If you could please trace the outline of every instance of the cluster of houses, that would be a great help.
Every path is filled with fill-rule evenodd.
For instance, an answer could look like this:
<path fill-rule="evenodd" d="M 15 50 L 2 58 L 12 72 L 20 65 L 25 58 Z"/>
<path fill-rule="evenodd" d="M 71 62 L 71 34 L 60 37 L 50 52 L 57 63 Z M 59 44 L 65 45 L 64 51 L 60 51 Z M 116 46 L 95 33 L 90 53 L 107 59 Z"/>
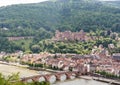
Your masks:
<path fill-rule="evenodd" d="M 107 50 L 105 49 L 101 46 L 98 47 L 99 51 L 99 52 L 94 50 L 94 52 L 93 52 L 89 55 L 72 54 L 59 54 L 61 53 L 53 54 L 48 53 L 36 54 L 28 54 L 24 55 L 21 59 L 21 61 L 34 63 L 35 64 L 44 64 L 51 67 L 52 68 L 57 68 L 58 70 L 67 71 L 85 71 L 89 72 L 100 71 L 105 71 L 116 75 L 120 75 L 120 54 L 113 54 L 113 56 L 109 55 Z"/>
<path fill-rule="evenodd" d="M 94 55 L 100 56 L 99 57 L 99 58 L 97 61 L 96 59 L 92 60 L 92 64 L 93 63 L 97 66 L 96 69 L 98 71 L 103 71 L 113 74 L 120 76 L 120 54 L 118 53 L 116 53 L 112 55 L 110 55 L 108 51 L 104 48 L 103 47 L 101 44 L 99 47 L 94 47 L 94 49 L 93 49 L 91 54 Z M 114 48 L 114 45 L 113 44 L 109 44 L 109 48 Z"/>
<path fill-rule="evenodd" d="M 63 54 L 59 53 L 55 54 L 44 53 L 42 54 L 32 54 L 24 55 L 21 60 L 21 61 L 25 62 L 29 62 L 39 64 L 44 64 L 48 66 L 49 66 L 54 69 L 55 68 L 57 68 L 57 70 L 68 71 L 87 71 L 87 62 L 85 65 L 85 60 L 83 60 L 88 58 L 81 55 L 75 54 Z"/>
<path fill-rule="evenodd" d="M 120 76 L 120 53 L 116 53 L 112 55 L 109 54 L 108 50 L 107 50 L 101 45 L 97 46 L 99 47 L 95 46 L 94 47 L 91 53 L 92 54 L 87 55 L 73 54 L 68 54 L 70 53 L 64 54 L 59 53 L 53 54 L 45 52 L 38 54 L 24 54 L 21 52 L 20 52 L 9 54 L 9 56 L 15 57 L 19 58 L 20 61 L 18 62 L 23 62 L 28 63 L 28 62 L 32 64 L 43 64 L 47 66 L 47 67 L 51 67 L 52 69 L 56 68 L 54 69 L 65 71 L 81 71 L 86 72 L 84 71 L 89 72 L 100 71 L 104 71 Z M 8 54 L 6 54 L 3 52 L 0 53 L 0 56 L 1 60 L 4 56 L 8 56 Z M 112 48 L 115 47 L 111 44 L 110 43 L 109 48 Z"/>

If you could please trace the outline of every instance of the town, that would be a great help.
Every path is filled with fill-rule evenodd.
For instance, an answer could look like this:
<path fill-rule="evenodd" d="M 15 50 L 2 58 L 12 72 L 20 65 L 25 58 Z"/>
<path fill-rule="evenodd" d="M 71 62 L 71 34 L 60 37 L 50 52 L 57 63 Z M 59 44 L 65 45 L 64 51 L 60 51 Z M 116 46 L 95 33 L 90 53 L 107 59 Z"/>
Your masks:
<path fill-rule="evenodd" d="M 0 0 L 0 85 L 120 85 L 120 0 Z"/>
<path fill-rule="evenodd" d="M 106 76 L 108 76 L 114 78 L 118 78 L 119 80 L 120 74 L 120 53 L 116 53 L 110 54 L 108 49 L 107 49 L 101 44 L 99 44 L 99 46 L 94 45 L 92 49 L 90 54 L 84 54 L 66 53 L 51 53 L 47 52 L 33 53 L 32 54 L 21 52 L 23 51 L 19 51 L 15 53 L 9 53 L 1 52 L 0 55 L 0 60 L 3 62 L 11 63 L 15 65 L 19 64 L 20 65 L 28 65 L 29 67 L 29 69 L 36 70 L 48 70 L 50 71 L 59 73 L 64 72 L 80 72 L 83 74 L 88 74 L 86 75 L 93 73 L 91 74 L 98 73 L 103 73 L 110 74 Z M 93 40 L 97 40 L 97 37 L 93 36 L 90 36 L 82 30 L 79 32 L 73 32 L 69 31 L 63 32 L 56 31 L 56 32 L 55 36 L 51 39 L 51 41 L 58 42 L 78 41 L 79 42 L 87 42 Z M 112 42 L 111 44 L 108 44 L 108 48 L 111 49 L 115 48 L 115 46 Z M 116 33 L 116 35 L 115 39 L 118 40 L 119 40 L 119 38 Z M 43 79 L 39 81 L 42 81 L 46 79 Z M 100 38 L 102 38 L 101 35 Z M 111 35 L 113 34 L 112 32 Z M 107 75 L 102 75 L 105 76 Z M 53 84 L 53 81 L 52 82 Z"/>

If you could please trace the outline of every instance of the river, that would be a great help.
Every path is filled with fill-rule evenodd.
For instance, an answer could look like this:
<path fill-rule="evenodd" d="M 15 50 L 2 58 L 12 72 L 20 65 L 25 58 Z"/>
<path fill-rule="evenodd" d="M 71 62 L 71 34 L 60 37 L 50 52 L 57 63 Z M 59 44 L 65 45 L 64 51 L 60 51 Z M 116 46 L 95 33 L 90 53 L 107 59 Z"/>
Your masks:
<path fill-rule="evenodd" d="M 23 68 L 15 66 L 8 65 L 4 64 L 0 64 L 0 73 L 2 73 L 6 78 L 9 74 L 10 75 L 14 73 L 18 73 L 19 71 L 19 74 L 20 78 L 32 76 L 46 74 L 50 74 L 50 72 L 42 71 L 28 70 L 30 69 L 24 68 Z"/>
<path fill-rule="evenodd" d="M 35 75 L 46 74 L 51 74 L 48 72 L 43 71 L 45 72 L 41 71 L 30 70 L 25 68 L 23 68 L 14 66 L 2 64 L 0 64 L 0 73 L 1 73 L 5 76 L 12 75 L 10 74 L 19 72 L 21 74 L 19 74 L 21 78 Z M 57 82 L 54 84 L 51 85 L 110 85 L 107 83 L 99 82 L 94 80 L 90 80 L 80 79 L 75 79 L 73 80 L 67 80 L 63 82 Z"/>
<path fill-rule="evenodd" d="M 70 82 L 70 80 L 63 82 L 58 82 L 54 84 L 51 85 L 110 85 L 110 84 L 96 81 L 95 80 L 91 80 L 79 79 L 74 79 L 76 80 L 71 80 Z"/>

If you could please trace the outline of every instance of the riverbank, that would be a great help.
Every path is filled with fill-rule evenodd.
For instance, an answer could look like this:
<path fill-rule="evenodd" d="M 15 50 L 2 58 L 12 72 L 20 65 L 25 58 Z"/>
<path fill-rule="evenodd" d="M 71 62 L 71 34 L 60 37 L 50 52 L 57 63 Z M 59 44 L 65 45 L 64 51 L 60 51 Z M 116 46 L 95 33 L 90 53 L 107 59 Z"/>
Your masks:
<path fill-rule="evenodd" d="M 35 70 L 40 71 L 38 70 L 45 71 L 53 73 L 56 73 L 67 72 L 65 71 L 53 70 L 51 69 L 38 67 L 28 67 L 28 69 Z"/>
<path fill-rule="evenodd" d="M 117 81 L 118 80 L 109 79 L 101 77 L 88 76 L 80 76 L 80 78 L 88 80 L 94 80 L 107 83 L 115 85 L 120 85 L 120 81 L 119 80 Z"/>
<path fill-rule="evenodd" d="M 19 66 L 13 65 L 6 63 L 0 63 L 0 74 L 1 72 L 4 76 L 8 77 L 6 76 L 11 75 L 14 73 L 19 73 L 20 78 L 28 77 L 38 75 L 51 74 L 50 72 L 42 71 L 31 70 L 26 68 L 27 67 L 21 66 L 23 67 Z"/>
<path fill-rule="evenodd" d="M 92 77 L 93 79 L 94 80 L 102 82 L 106 82 L 107 83 L 116 85 L 120 85 L 120 81 L 115 80 L 111 79 L 108 79 L 100 77 Z"/>
<path fill-rule="evenodd" d="M 8 65 L 13 66 L 15 66 L 23 68 L 28 68 L 30 66 L 26 65 L 22 65 L 18 63 L 10 63 L 2 61 L 0 61 L 0 64 Z"/>
<path fill-rule="evenodd" d="M 78 78 L 77 78 L 73 80 L 68 80 L 61 82 L 57 82 L 54 84 L 50 84 L 53 85 L 110 85 L 107 83 L 101 82 L 93 80 L 89 80 Z"/>

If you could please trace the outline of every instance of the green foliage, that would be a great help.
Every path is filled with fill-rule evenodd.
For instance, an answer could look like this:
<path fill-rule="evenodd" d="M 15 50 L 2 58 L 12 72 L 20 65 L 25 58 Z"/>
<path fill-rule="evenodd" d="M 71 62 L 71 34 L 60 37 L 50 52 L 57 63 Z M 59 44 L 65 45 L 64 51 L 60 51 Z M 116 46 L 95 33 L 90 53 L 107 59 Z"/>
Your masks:
<path fill-rule="evenodd" d="M 106 2 L 105 4 L 100 2 L 96 0 L 64 0 L 66 1 L 61 0 L 58 0 L 54 1 L 49 1 L 41 3 L 36 4 L 20 5 L 16 5 L 4 7 L 0 7 L 0 36 L 38 36 L 42 38 L 48 38 L 49 35 L 45 35 L 49 32 L 50 34 L 57 30 L 66 31 L 64 30 L 80 31 L 78 30 L 83 29 L 86 31 L 94 30 L 99 29 L 111 29 L 114 31 L 120 31 L 120 24 L 117 22 L 120 22 L 120 9 L 118 6 L 117 8 L 113 6 L 114 7 L 109 6 Z M 4 27 L 8 28 L 8 30 L 3 30 Z M 45 31 L 42 30 L 44 29 Z"/>
<path fill-rule="evenodd" d="M 108 5 L 100 2 L 96 0 L 59 0 L 51 1 L 51 0 L 46 2 L 34 4 L 26 4 L 16 5 L 4 7 L 0 7 L 0 36 L 4 37 L 11 36 L 33 36 L 34 38 L 32 43 L 30 42 L 27 44 L 27 41 L 22 42 L 20 41 L 13 43 L 15 42 L 10 42 L 5 39 L 0 40 L 0 51 L 13 52 L 16 50 L 29 51 L 29 45 L 30 43 L 30 48 L 32 51 L 37 53 L 41 51 L 48 51 L 53 53 L 58 52 L 64 53 L 68 52 L 73 53 L 85 53 L 85 54 L 89 53 L 89 49 L 84 49 L 84 45 L 83 47 L 80 45 L 73 48 L 71 45 L 66 48 L 67 45 L 65 44 L 58 46 L 57 43 L 53 45 L 52 44 L 46 45 L 48 44 L 41 45 L 40 43 L 40 48 L 34 49 L 35 46 L 32 45 L 38 45 L 37 43 L 41 40 L 52 38 L 54 34 L 55 30 L 66 31 L 64 30 L 79 31 L 82 29 L 86 31 L 96 31 L 96 35 L 99 41 L 100 35 L 104 35 L 104 33 L 100 30 L 111 30 L 116 32 L 120 32 L 120 9 L 118 6 L 117 8 L 113 6 L 112 7 Z M 49 48 L 53 48 L 56 50 L 45 48 L 45 46 L 49 46 Z M 104 41 L 100 43 L 102 43 L 106 46 Z M 65 50 L 68 48 L 70 50 Z M 21 45 L 18 43 L 21 42 Z M 85 48 L 87 47 L 89 46 L 85 46 Z M 84 50 L 83 52 L 80 50 Z M 91 48 L 92 47 L 88 48 L 91 49 Z M 93 35 L 95 34 L 90 34 Z"/>
<path fill-rule="evenodd" d="M 0 53 L 2 51 L 9 52 L 13 52 L 17 50 L 21 50 L 22 48 L 19 46 L 15 44 L 14 44 L 6 39 L 7 38 L 1 37 L 0 38 Z"/>
<path fill-rule="evenodd" d="M 94 41 L 81 42 L 77 41 L 72 41 L 60 42 L 56 42 L 49 40 L 45 40 L 39 41 L 39 44 L 38 42 L 37 47 L 39 47 L 38 49 L 42 50 L 40 51 L 42 52 L 46 51 L 44 52 L 57 53 L 69 53 L 84 54 L 90 54 L 92 49 L 94 45 L 98 46 L 102 44 L 105 48 L 108 48 L 108 44 L 109 44 L 113 43 L 116 47 L 117 42 L 114 40 L 110 38 L 102 38 L 98 39 Z M 116 53 L 116 51 L 120 52 L 119 50 L 120 50 L 120 49 L 114 49 L 115 50 L 111 49 L 113 50 L 109 50 L 111 54 L 112 53 L 115 51 Z M 32 46 L 31 44 L 31 48 L 35 46 L 37 46 L 33 44 Z M 30 50 L 34 53 L 35 51 L 32 49 Z"/>
<path fill-rule="evenodd" d="M 44 41 L 40 41 L 39 44 L 40 48 L 42 52 L 46 51 L 52 53 L 70 53 L 85 54 L 89 54 L 90 53 L 92 48 L 94 44 L 94 42 L 53 42 L 49 40 L 42 40 Z"/>
<path fill-rule="evenodd" d="M 20 82 L 19 73 L 15 74 L 11 74 L 13 75 L 9 76 L 6 78 L 1 74 L 0 75 L 0 85 L 50 85 L 50 83 L 48 82 L 35 82 L 29 83 L 25 83 L 21 81 Z"/>
<path fill-rule="evenodd" d="M 53 36 L 53 32 L 52 34 L 51 32 L 44 29 L 45 28 L 42 28 L 38 29 L 35 33 L 34 40 L 33 38 L 33 43 L 37 43 L 41 40 L 45 39 L 50 38 Z"/>
<path fill-rule="evenodd" d="M 115 75 L 104 71 L 99 71 L 95 72 L 105 77 L 114 79 L 117 78 L 115 79 L 120 79 L 120 76 Z"/>
<path fill-rule="evenodd" d="M 40 51 L 40 46 L 38 45 L 34 45 L 31 47 L 31 51 L 35 53 L 39 53 Z"/>
<path fill-rule="evenodd" d="M 113 40 L 109 38 L 104 38 L 96 41 L 96 45 L 99 46 L 101 44 L 105 47 L 107 48 L 108 46 L 108 44 L 114 43 L 112 44 L 116 45 L 116 42 Z"/>
<path fill-rule="evenodd" d="M 14 62 L 18 60 L 16 58 L 11 56 L 6 56 L 8 57 L 4 57 L 3 60 L 9 62 Z"/>
<path fill-rule="evenodd" d="M 30 45 L 32 43 L 33 39 L 24 39 L 20 40 L 12 41 L 14 44 L 22 48 L 21 49 L 21 50 L 26 52 L 30 52 L 29 44 Z"/>
<path fill-rule="evenodd" d="M 29 63 L 25 63 L 27 64 L 31 67 L 39 67 L 43 68 L 43 64 L 39 64 Z"/>

